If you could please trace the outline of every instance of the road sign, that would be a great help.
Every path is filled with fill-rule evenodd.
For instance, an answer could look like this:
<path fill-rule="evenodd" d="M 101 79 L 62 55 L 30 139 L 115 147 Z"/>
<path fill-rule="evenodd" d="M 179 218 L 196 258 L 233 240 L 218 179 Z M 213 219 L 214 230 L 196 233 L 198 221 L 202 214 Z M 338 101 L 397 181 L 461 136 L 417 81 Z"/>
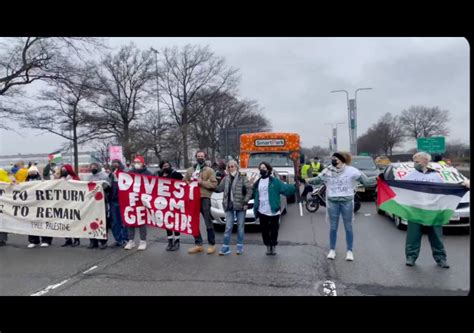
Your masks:
<path fill-rule="evenodd" d="M 426 138 L 418 138 L 417 141 L 417 150 L 419 151 L 423 151 L 429 153 L 443 153 L 446 151 L 445 146 L 445 137 L 428 137 Z"/>

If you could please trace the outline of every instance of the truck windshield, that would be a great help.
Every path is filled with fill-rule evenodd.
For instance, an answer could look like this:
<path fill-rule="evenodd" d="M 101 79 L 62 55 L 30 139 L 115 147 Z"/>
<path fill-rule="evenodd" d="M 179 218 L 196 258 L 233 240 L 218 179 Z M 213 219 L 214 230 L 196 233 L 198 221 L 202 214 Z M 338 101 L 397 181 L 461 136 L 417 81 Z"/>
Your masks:
<path fill-rule="evenodd" d="M 261 162 L 265 162 L 269 163 L 273 167 L 294 167 L 293 161 L 289 157 L 287 153 L 252 153 L 249 158 L 248 167 L 257 167 Z"/>

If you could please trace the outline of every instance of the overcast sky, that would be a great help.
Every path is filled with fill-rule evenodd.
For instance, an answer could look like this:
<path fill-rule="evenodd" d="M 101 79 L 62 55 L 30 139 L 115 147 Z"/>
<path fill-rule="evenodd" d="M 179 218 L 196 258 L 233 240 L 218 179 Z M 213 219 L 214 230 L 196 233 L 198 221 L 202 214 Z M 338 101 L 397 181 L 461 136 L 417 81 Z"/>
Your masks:
<path fill-rule="evenodd" d="M 178 46 L 189 44 L 209 45 L 216 55 L 225 57 L 227 64 L 239 69 L 241 77 L 240 92 L 243 98 L 257 100 L 263 110 L 264 115 L 270 119 L 274 131 L 298 132 L 305 147 L 317 145 L 327 147 L 331 132 L 330 127 L 324 123 L 346 122 L 338 127 L 339 149 L 349 150 L 349 136 L 347 124 L 347 104 L 345 94 L 329 91 L 344 89 L 350 92 L 350 98 L 354 98 L 355 88 L 370 87 L 374 90 L 360 91 L 357 98 L 358 118 L 358 136 L 362 134 L 385 113 L 400 114 L 402 110 L 414 105 L 436 106 L 451 112 L 449 124 L 450 134 L 446 141 L 458 140 L 469 144 L 469 43 L 463 38 L 265 38 L 222 38 L 109 38 L 109 45 L 117 50 L 121 45 L 133 42 L 142 49 Z M 58 137 L 16 127 L 22 135 L 0 129 L 0 155 L 22 153 L 48 153 L 58 148 L 63 141 Z M 415 142 L 405 144 L 404 148 L 415 147 Z M 28 89 L 36 89 L 33 84 Z"/>

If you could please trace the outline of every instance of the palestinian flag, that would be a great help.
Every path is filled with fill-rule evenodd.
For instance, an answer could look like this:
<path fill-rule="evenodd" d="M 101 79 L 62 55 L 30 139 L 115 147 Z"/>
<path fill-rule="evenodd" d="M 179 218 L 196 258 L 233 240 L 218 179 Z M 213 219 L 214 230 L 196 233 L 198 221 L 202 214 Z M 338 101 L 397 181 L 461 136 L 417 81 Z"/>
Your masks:
<path fill-rule="evenodd" d="M 48 158 L 51 163 L 60 164 L 62 161 L 62 157 L 61 153 L 53 153 L 48 155 Z"/>
<path fill-rule="evenodd" d="M 464 195 L 468 190 L 462 185 L 443 183 L 395 180 L 384 180 L 377 177 L 377 204 L 379 208 L 402 218 L 408 221 L 428 226 L 436 226 L 443 225 L 448 223 L 454 211 Z"/>

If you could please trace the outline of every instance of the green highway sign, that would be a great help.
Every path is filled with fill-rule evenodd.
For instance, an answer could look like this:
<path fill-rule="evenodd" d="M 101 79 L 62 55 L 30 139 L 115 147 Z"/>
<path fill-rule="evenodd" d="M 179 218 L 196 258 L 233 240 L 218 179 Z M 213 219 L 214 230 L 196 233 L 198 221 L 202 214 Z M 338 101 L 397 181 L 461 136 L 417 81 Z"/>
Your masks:
<path fill-rule="evenodd" d="M 428 137 L 426 138 L 418 138 L 417 141 L 417 150 L 419 151 L 423 151 L 429 153 L 436 153 L 440 154 L 445 152 L 445 137 Z"/>

